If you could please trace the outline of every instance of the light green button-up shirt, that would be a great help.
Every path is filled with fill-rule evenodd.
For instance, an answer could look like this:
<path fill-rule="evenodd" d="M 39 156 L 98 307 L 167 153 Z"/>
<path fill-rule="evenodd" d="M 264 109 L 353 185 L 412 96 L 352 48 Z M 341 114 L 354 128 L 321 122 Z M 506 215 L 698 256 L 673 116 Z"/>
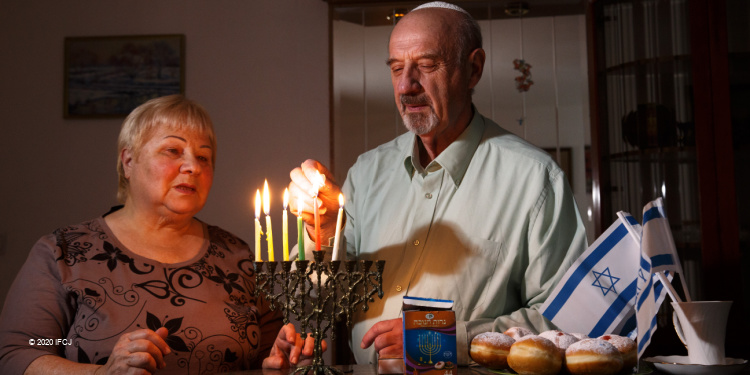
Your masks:
<path fill-rule="evenodd" d="M 538 310 L 556 284 L 587 246 L 584 228 L 568 183 L 562 171 L 547 154 L 501 128 L 475 111 L 473 119 L 463 134 L 425 168 L 421 168 L 415 135 L 407 133 L 362 155 L 351 169 L 342 189 L 347 201 L 345 207 L 347 218 L 345 233 L 349 258 L 386 260 L 383 284 L 385 295 L 356 319 L 352 333 L 353 347 L 358 363 L 375 362 L 374 349 L 362 350 L 358 346 L 365 332 L 376 322 L 400 317 L 403 295 L 454 300 L 457 323 L 458 364 L 469 364 L 469 342 L 477 334 L 488 331 L 503 331 L 512 326 L 526 326 L 539 332 L 555 328 Z"/>

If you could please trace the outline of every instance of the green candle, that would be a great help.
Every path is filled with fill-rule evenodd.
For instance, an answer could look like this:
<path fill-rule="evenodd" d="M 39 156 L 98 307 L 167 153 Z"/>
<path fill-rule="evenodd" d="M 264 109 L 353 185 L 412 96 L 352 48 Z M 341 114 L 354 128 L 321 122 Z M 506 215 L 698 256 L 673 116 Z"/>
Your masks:
<path fill-rule="evenodd" d="M 302 212 L 302 200 L 299 196 L 297 205 L 298 211 L 297 221 L 298 233 L 298 260 L 305 260 L 304 234 L 305 226 L 301 216 Z"/>

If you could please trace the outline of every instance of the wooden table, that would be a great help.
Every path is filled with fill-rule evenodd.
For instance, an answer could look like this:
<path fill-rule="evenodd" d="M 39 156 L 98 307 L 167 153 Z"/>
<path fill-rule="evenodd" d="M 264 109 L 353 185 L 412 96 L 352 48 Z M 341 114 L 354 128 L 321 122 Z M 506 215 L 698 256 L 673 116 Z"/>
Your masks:
<path fill-rule="evenodd" d="M 344 365 L 335 367 L 345 372 L 346 375 L 378 375 L 376 366 L 370 365 Z M 267 369 L 263 369 L 261 370 L 251 370 L 239 372 L 234 372 L 229 374 L 236 375 L 289 375 L 294 369 L 271 370 Z M 497 375 L 497 374 L 479 366 L 466 367 L 458 366 L 456 375 Z"/>
<path fill-rule="evenodd" d="M 343 366 L 334 366 L 345 372 L 346 375 L 378 375 L 375 366 L 369 365 L 345 365 Z M 478 366 L 472 366 L 468 367 L 458 366 L 456 375 L 496 375 L 504 373 L 502 372 L 494 372 Z M 293 369 L 273 370 L 263 369 L 261 370 L 253 370 L 230 373 L 233 375 L 289 375 Z M 657 375 L 665 374 L 656 370 L 651 365 L 642 362 L 641 373 L 649 373 L 643 370 L 646 369 L 653 369 L 652 374 Z M 740 374 L 750 374 L 750 366 L 746 366 Z"/>

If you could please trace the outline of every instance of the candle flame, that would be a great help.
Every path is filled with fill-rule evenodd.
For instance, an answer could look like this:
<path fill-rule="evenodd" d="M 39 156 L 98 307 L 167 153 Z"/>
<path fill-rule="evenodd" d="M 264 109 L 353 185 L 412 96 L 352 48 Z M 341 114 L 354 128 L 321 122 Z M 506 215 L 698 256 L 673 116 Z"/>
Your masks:
<path fill-rule="evenodd" d="M 285 190 L 283 196 L 283 207 L 284 211 L 286 211 L 288 206 L 289 198 L 289 193 L 288 188 L 285 188 Z"/>
<path fill-rule="evenodd" d="M 269 189 L 267 180 L 266 179 L 264 183 L 263 194 L 263 210 L 265 215 L 269 215 L 270 209 L 270 204 Z"/>
<path fill-rule="evenodd" d="M 344 205 L 344 198 L 343 194 L 340 193 L 338 199 L 338 200 L 340 207 L 343 207 Z"/>
<path fill-rule="evenodd" d="M 297 196 L 297 211 L 298 215 L 296 216 L 301 216 L 302 210 L 303 200 L 301 196 Z"/>
<path fill-rule="evenodd" d="M 261 206 L 261 200 L 260 189 L 256 190 L 255 201 L 254 208 L 255 206 L 255 215 L 256 219 L 259 218 L 260 214 Z"/>

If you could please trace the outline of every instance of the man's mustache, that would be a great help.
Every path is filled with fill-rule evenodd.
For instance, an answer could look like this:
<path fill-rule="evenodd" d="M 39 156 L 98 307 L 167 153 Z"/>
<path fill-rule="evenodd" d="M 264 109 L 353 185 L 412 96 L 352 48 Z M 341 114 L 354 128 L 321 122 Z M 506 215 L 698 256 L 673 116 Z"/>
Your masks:
<path fill-rule="evenodd" d="M 400 95 L 400 101 L 402 105 L 430 105 L 431 103 L 430 98 L 423 94 L 418 95 Z"/>

